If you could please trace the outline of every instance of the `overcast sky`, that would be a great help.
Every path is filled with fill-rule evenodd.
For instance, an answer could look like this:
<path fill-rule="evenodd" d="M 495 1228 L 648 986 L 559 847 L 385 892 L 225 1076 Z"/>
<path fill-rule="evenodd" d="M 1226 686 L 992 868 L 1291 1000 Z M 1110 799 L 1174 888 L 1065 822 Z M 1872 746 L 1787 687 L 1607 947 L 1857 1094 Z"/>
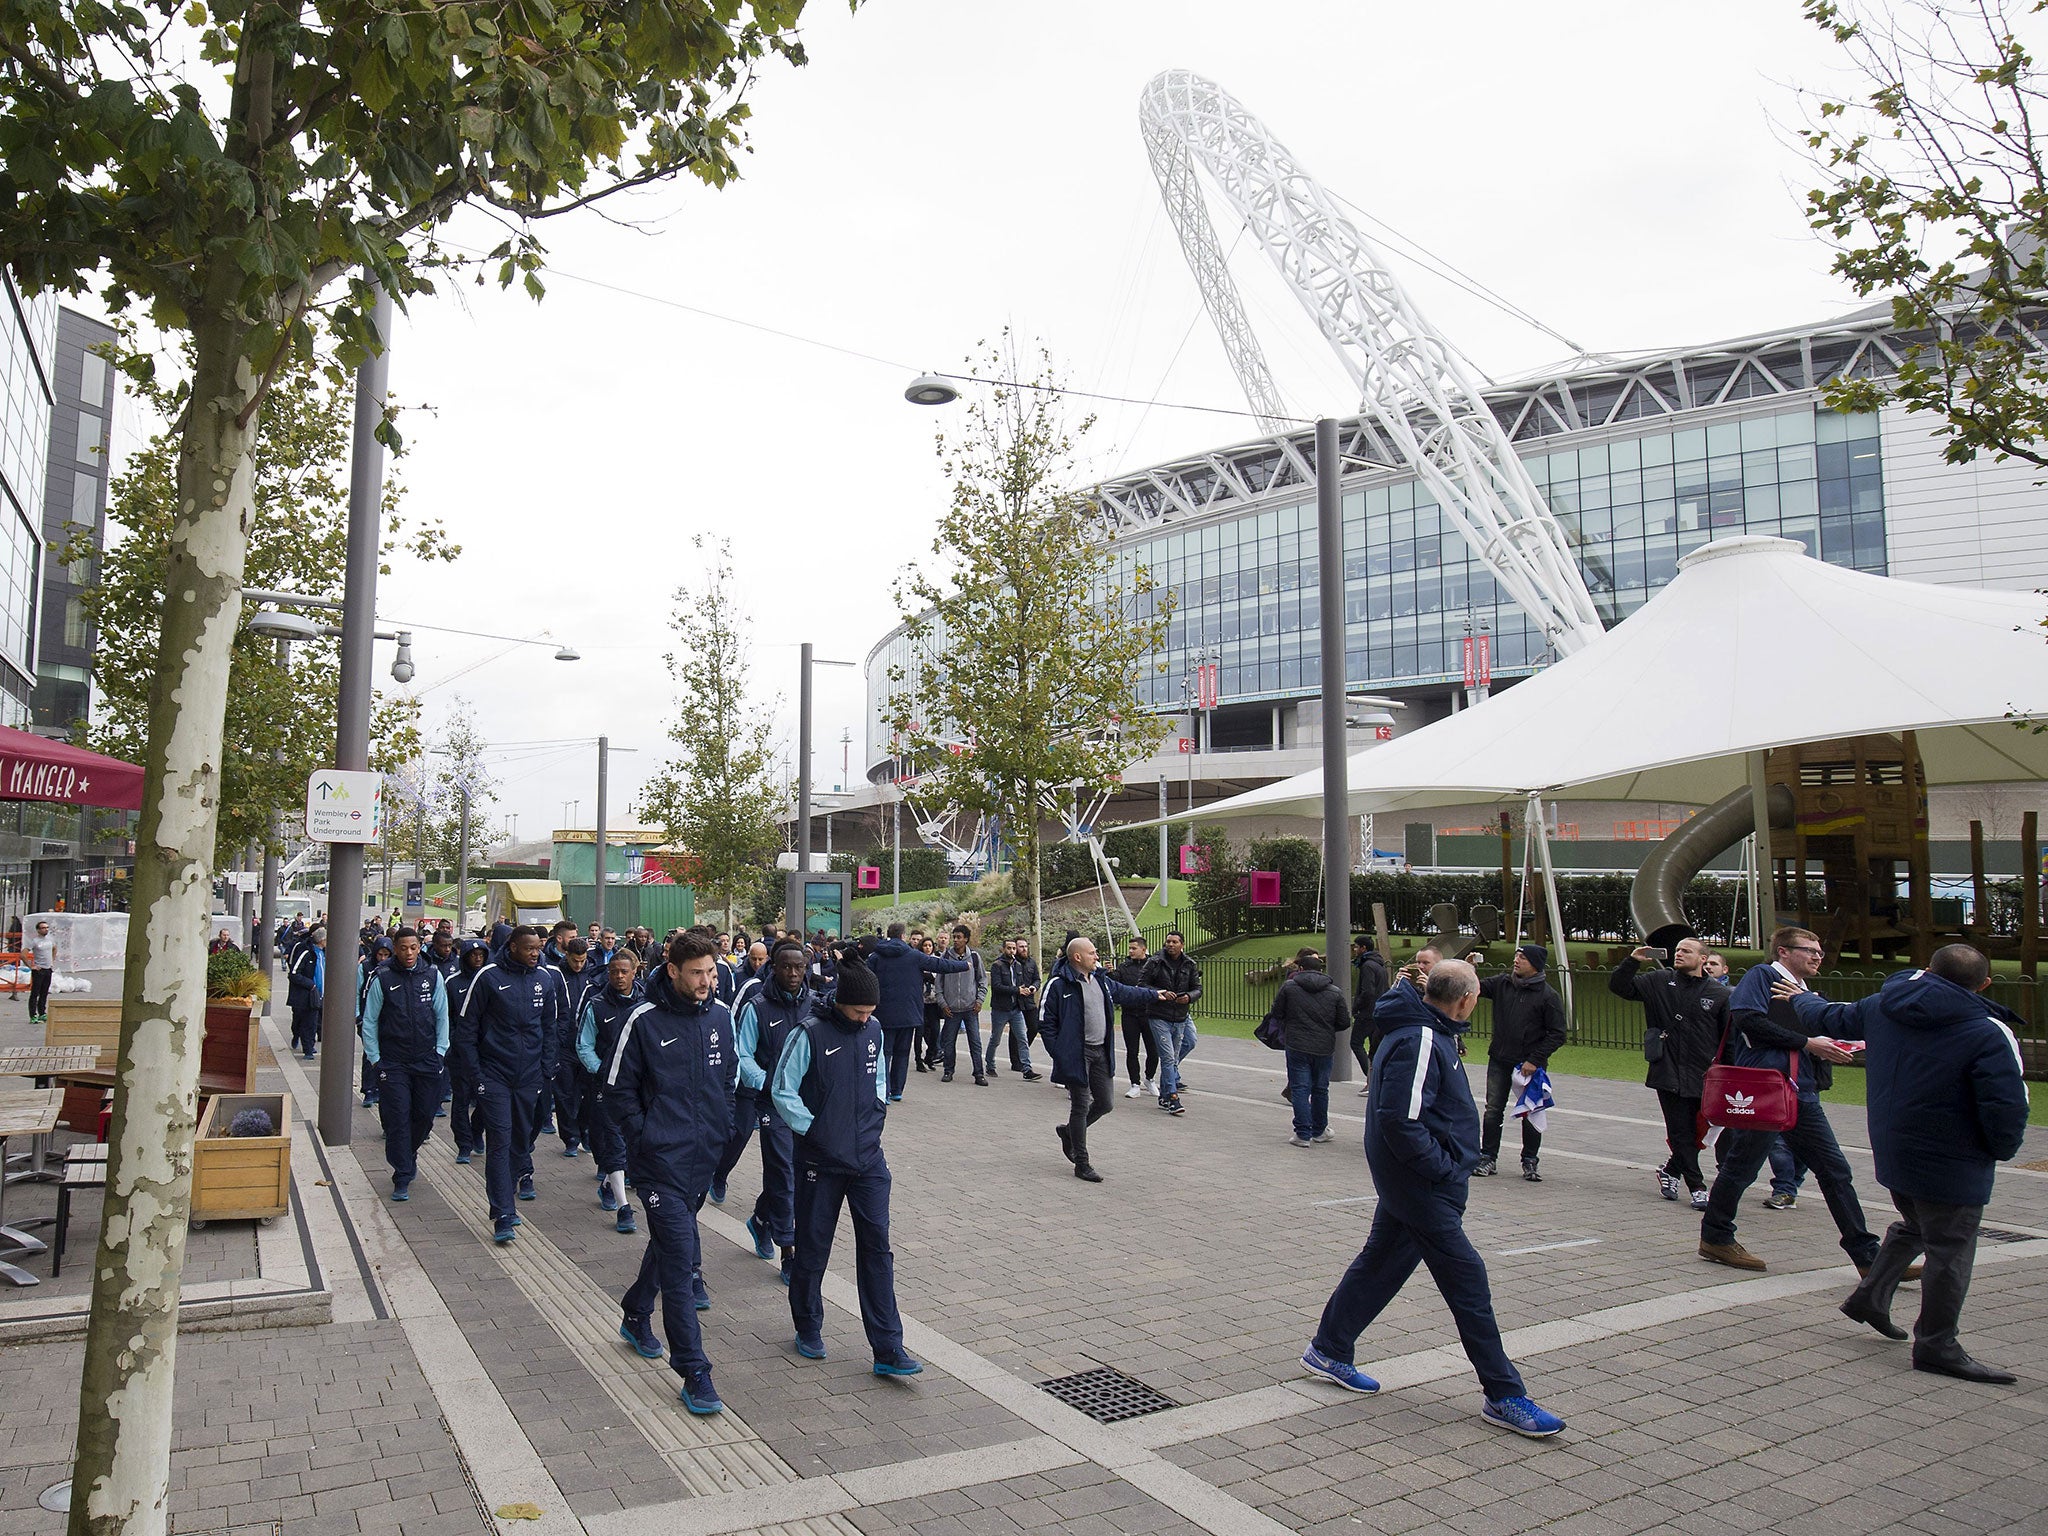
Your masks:
<path fill-rule="evenodd" d="M 856 663 L 896 620 L 890 582 L 927 549 L 945 493 L 931 450 L 943 414 L 902 401 L 909 372 L 953 367 L 1006 324 L 1050 345 L 1079 389 L 1225 407 L 1244 405 L 1162 211 L 1136 126 L 1139 92 L 1158 70 L 1191 67 L 1232 91 L 1327 186 L 1596 352 L 1707 341 L 1821 319 L 1854 304 L 1798 212 L 1805 170 L 1786 130 L 1800 113 L 1792 87 L 1829 81 L 1838 61 L 1789 0 L 1728 0 L 1716 5 L 1458 3 L 987 3 L 983 0 L 872 0 L 858 15 L 812 0 L 806 70 L 769 65 L 754 94 L 753 153 L 733 188 L 662 187 L 621 208 L 638 230 L 579 215 L 546 227 L 555 271 L 544 303 L 463 285 L 414 304 L 396 339 L 391 384 L 409 405 L 408 507 L 441 518 L 466 551 L 456 566 L 399 567 L 379 596 L 386 617 L 565 640 L 583 653 L 573 665 L 529 647 L 449 678 L 503 647 L 422 633 L 416 655 L 431 730 L 454 695 L 469 698 L 493 743 L 609 736 L 616 748 L 611 822 L 628 824 L 634 790 L 664 753 L 671 590 L 692 571 L 691 533 L 729 536 L 753 632 L 753 679 L 793 747 L 798 641 Z M 1231 263 L 1289 405 L 1305 415 L 1356 409 L 1334 359 L 1246 239 Z M 1106 405 L 1087 446 L 1097 475 L 1256 435 L 1249 419 Z M 1572 349 L 1401 263 L 1423 309 L 1494 377 L 1567 357 Z M 501 811 L 517 813 L 520 839 L 594 816 L 594 748 L 503 759 Z M 844 729 L 861 772 L 859 672 L 822 670 L 817 697 L 818 782 L 838 781 Z M 887 360 L 875 363 L 698 316 L 673 305 L 711 310 Z M 494 230 L 473 217 L 451 231 L 457 243 L 489 244 Z"/>

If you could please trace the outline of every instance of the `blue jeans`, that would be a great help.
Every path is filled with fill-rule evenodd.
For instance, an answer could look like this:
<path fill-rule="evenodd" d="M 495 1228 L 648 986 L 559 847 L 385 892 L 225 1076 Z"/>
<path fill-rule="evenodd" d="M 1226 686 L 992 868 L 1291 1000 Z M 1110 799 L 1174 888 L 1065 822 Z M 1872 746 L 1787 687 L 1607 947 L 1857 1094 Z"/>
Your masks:
<path fill-rule="evenodd" d="M 957 1060 L 957 1049 L 959 1034 L 964 1029 L 968 1038 L 970 1061 L 974 1077 L 984 1077 L 984 1069 L 979 1009 L 971 1009 L 958 1012 L 948 1011 L 944 1016 L 942 1047 L 945 1075 L 954 1076 Z"/>
<path fill-rule="evenodd" d="M 1025 1015 L 1021 1008 L 993 1010 L 990 1017 L 990 1032 L 986 1054 L 987 1065 L 994 1068 L 996 1047 L 1008 1029 L 1010 1065 L 1013 1071 L 1029 1072 L 1034 1070 L 1030 1054 Z"/>
<path fill-rule="evenodd" d="M 1314 1055 L 1289 1049 L 1285 1053 L 1288 1086 L 1293 1108 L 1293 1127 L 1295 1136 L 1304 1140 L 1323 1134 L 1328 1130 L 1328 1093 L 1333 1057 L 1327 1054 Z"/>
<path fill-rule="evenodd" d="M 1768 1160 L 1771 1171 L 1771 1187 L 1774 1194 L 1796 1195 L 1807 1174 L 1808 1170 L 1780 1135 L 1773 1138 Z"/>
<path fill-rule="evenodd" d="M 1797 1122 L 1782 1133 L 1734 1130 L 1723 1132 L 1725 1151 L 1701 1224 L 1702 1243 L 1725 1244 L 1734 1242 L 1738 1201 L 1767 1161 L 1772 1145 L 1781 1137 L 1784 1145 L 1813 1172 L 1837 1226 L 1842 1247 L 1854 1263 L 1866 1267 L 1874 1260 L 1880 1242 L 1867 1228 L 1848 1165 L 1817 1096 L 1800 1095 Z"/>
<path fill-rule="evenodd" d="M 1171 1021 L 1154 1017 L 1149 1023 L 1158 1053 L 1159 1094 L 1162 1099 L 1178 1094 L 1182 1086 L 1179 1070 L 1179 1064 L 1192 1054 L 1198 1039 L 1193 1020 Z"/>

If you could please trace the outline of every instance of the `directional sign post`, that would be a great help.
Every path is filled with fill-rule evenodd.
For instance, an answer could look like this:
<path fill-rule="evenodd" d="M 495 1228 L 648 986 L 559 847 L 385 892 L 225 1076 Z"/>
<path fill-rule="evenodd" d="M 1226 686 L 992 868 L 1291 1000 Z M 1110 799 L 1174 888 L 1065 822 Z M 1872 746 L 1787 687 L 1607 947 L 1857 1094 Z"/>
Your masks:
<path fill-rule="evenodd" d="M 313 841 L 334 844 L 374 844 L 381 835 L 383 779 L 380 773 L 325 769 L 314 772 L 309 778 L 306 819 L 307 837 Z"/>

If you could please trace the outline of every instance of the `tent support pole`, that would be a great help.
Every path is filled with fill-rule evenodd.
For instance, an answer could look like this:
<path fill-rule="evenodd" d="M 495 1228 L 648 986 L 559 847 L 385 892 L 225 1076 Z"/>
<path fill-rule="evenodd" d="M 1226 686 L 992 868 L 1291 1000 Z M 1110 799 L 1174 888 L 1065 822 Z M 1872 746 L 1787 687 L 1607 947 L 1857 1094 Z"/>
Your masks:
<path fill-rule="evenodd" d="M 1567 934 L 1563 924 L 1555 874 L 1541 799 L 1533 793 L 1530 798 L 1531 836 L 1538 848 L 1552 940 L 1557 952 L 1560 989 L 1569 1027 L 1575 1028 L 1573 984 Z"/>
<path fill-rule="evenodd" d="M 1772 841 L 1769 814 L 1769 788 L 1765 751 L 1748 753 L 1749 779 L 1756 846 L 1755 864 L 1757 871 L 1756 897 L 1753 907 L 1756 948 L 1765 951 L 1768 960 L 1769 935 L 1777 927 L 1775 880 L 1775 862 L 1772 856 Z"/>

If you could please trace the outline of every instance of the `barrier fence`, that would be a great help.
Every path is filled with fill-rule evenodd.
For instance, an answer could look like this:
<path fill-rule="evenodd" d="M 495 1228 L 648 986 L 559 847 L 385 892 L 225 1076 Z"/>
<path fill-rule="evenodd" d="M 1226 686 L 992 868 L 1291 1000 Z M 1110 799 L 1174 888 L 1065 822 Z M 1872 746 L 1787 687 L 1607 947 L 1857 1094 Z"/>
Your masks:
<path fill-rule="evenodd" d="M 1278 963 L 1265 959 L 1202 958 L 1203 994 L 1195 1018 L 1256 1024 L 1269 1011 L 1283 976 Z M 1567 1044 L 1638 1052 L 1642 1042 L 1645 1015 L 1642 1006 L 1608 991 L 1609 969 L 1573 969 L 1573 1019 Z M 2024 978 L 1996 979 L 1986 995 L 2029 1022 L 2019 1030 L 2029 1077 L 2048 1077 L 2048 1024 L 2040 1017 L 2037 983 Z M 1888 972 L 1843 972 L 1817 977 L 1816 988 L 1832 1001 L 1853 1002 L 1877 992 Z M 1472 1037 L 1482 1040 L 1490 1037 L 1492 1005 L 1482 1001 L 1472 1020 Z M 1506 966 L 1481 967 L 1481 977 L 1505 973 Z"/>

